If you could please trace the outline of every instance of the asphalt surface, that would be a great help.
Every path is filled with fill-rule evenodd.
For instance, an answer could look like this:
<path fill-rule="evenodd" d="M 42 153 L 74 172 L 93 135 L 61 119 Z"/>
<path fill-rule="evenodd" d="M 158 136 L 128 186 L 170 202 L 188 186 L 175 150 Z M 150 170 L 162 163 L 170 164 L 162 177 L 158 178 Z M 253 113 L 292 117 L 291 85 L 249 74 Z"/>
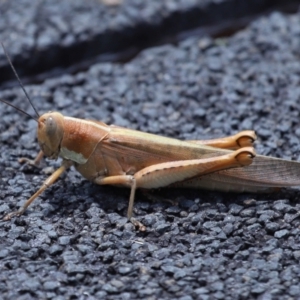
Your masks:
<path fill-rule="evenodd" d="M 275 194 L 231 194 L 192 190 L 157 190 L 147 195 L 137 193 L 134 211 L 135 217 L 147 226 L 147 232 L 139 232 L 125 219 L 130 190 L 118 188 L 97 186 L 85 180 L 75 170 L 70 170 L 32 204 L 23 216 L 0 224 L 0 299 L 172 299 L 298 299 L 300 292 L 299 189 L 285 189 Z M 175 45 L 166 45 L 145 50 L 133 60 L 123 64 L 104 63 L 94 64 L 85 72 L 54 77 L 40 84 L 27 85 L 26 89 L 40 114 L 54 109 L 67 116 L 99 120 L 108 123 L 181 139 L 202 139 L 230 135 L 245 129 L 254 129 L 259 137 L 255 147 L 258 153 L 299 161 L 300 36 L 300 14 L 288 15 L 275 12 L 253 22 L 245 29 L 228 38 L 191 37 Z M 34 158 L 39 151 L 36 136 L 36 123 L 12 108 L 0 104 L 0 217 L 17 208 L 36 191 L 52 170 L 46 167 L 57 168 L 60 162 L 44 161 L 40 169 L 18 164 L 18 157 Z M 34 115 L 20 87 L 0 90 L 0 96 L 29 113 Z M 161 200 L 167 199 L 177 201 L 177 206 Z M 153 203 L 149 198 L 159 200 Z"/>
<path fill-rule="evenodd" d="M 24 79 L 33 75 L 35 82 L 62 73 L 61 69 L 69 68 L 69 72 L 76 73 L 97 61 L 126 61 L 143 49 L 151 46 L 168 42 L 175 42 L 189 34 L 202 33 L 217 34 L 221 31 L 227 31 L 246 24 L 252 18 L 275 7 L 298 7 L 299 0 L 196 0 L 182 1 L 170 0 L 166 1 L 154 0 L 149 1 L 133 0 L 114 0 L 115 5 L 109 5 L 112 0 L 55 0 L 49 1 L 33 0 L 0 1 L 0 38 L 10 50 L 10 54 L 19 73 Z M 4 56 L 0 52 L 0 82 L 14 78 Z"/>

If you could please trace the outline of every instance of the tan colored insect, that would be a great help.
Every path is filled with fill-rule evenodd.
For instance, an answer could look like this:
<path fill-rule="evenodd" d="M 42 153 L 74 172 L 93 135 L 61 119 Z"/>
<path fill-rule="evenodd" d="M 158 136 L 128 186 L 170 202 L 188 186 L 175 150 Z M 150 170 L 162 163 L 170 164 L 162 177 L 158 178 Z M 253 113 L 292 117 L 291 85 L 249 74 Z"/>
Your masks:
<path fill-rule="evenodd" d="M 47 188 L 52 185 L 65 170 L 72 166 L 85 178 L 99 185 L 115 185 L 129 187 L 131 191 L 127 216 L 134 224 L 139 226 L 141 230 L 146 229 L 138 222 L 132 218 L 132 214 L 136 188 L 149 189 L 174 186 L 174 187 L 203 188 L 222 191 L 251 192 L 265 192 L 280 187 L 300 185 L 300 163 L 263 156 L 256 156 L 252 145 L 256 137 L 254 131 L 243 131 L 236 135 L 225 138 L 204 141 L 200 140 L 183 141 L 119 127 L 92 120 L 83 120 L 64 116 L 58 112 L 50 112 L 38 117 L 37 137 L 41 150 L 33 163 L 37 165 L 43 156 L 53 159 L 62 158 L 62 165 L 43 184 L 39 190 L 17 211 L 6 215 L 3 220 L 8 220 L 15 216 L 20 216 L 33 201 Z"/>

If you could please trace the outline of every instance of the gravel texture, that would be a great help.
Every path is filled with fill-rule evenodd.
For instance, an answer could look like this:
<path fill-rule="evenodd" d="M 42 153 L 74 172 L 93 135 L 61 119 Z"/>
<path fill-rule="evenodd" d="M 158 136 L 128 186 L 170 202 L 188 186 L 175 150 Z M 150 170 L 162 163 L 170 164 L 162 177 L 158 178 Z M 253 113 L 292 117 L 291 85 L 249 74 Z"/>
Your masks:
<path fill-rule="evenodd" d="M 0 298 L 7 299 L 162 299 L 175 298 L 183 300 L 196 299 L 287 299 L 300 297 L 299 190 L 286 190 L 270 195 L 216 193 L 198 190 L 162 190 L 151 193 L 151 197 L 175 200 L 178 206 L 161 201 L 153 203 L 141 193 L 137 194 L 134 212 L 136 217 L 148 227 L 146 233 L 137 232 L 125 218 L 130 190 L 97 186 L 82 179 L 79 174 L 72 170 L 36 200 L 22 217 L 0 223 Z M 252 23 L 249 27 L 230 38 L 190 38 L 175 46 L 167 45 L 143 51 L 135 60 L 122 65 L 108 63 L 96 64 L 86 72 L 49 79 L 42 84 L 25 86 L 39 112 L 57 110 L 68 116 L 94 119 L 144 131 L 184 139 L 210 138 L 229 135 L 244 129 L 255 129 L 259 138 L 256 147 L 258 153 L 291 159 L 299 159 L 300 14 L 290 16 L 274 13 Z M 0 140 L 1 144 L 0 163 L 0 216 L 18 207 L 38 189 L 50 170 L 45 168 L 37 169 L 19 165 L 17 158 L 23 156 L 34 158 L 38 150 L 35 134 L 36 122 L 6 106 L 0 104 Z M 31 113 L 33 112 L 19 87 L 0 91 L 0 97 Z M 45 162 L 43 166 L 58 167 L 59 162 Z"/>
<path fill-rule="evenodd" d="M 296 0 L 184 0 L 169 0 L 165 1 L 157 0 L 146 1 L 142 0 L 119 0 L 120 4 L 114 5 L 105 5 L 109 0 L 15 0 L 7 1 L 1 0 L 0 5 L 0 38 L 6 45 L 21 77 L 40 74 L 45 72 L 53 74 L 59 73 L 61 68 L 70 68 L 70 72 L 85 68 L 91 61 L 125 59 L 133 55 L 142 48 L 169 40 L 188 31 L 205 26 L 212 26 L 230 28 L 235 25 L 239 20 L 244 24 L 243 18 L 252 16 L 275 6 L 286 5 L 300 1 Z M 2 53 L 0 53 L 0 82 L 14 78 L 9 71 L 9 67 Z M 209 31 L 213 32 L 219 29 L 210 27 Z"/>

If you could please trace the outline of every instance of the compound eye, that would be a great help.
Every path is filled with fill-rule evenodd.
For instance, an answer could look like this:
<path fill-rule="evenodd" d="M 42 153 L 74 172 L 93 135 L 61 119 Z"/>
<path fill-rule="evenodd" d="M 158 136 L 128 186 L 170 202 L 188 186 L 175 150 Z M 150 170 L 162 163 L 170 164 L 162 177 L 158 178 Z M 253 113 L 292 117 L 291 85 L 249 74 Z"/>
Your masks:
<path fill-rule="evenodd" d="M 50 136 L 53 136 L 56 132 L 57 128 L 57 124 L 55 120 L 54 121 L 53 117 L 49 117 L 45 120 L 46 130 L 46 134 Z"/>

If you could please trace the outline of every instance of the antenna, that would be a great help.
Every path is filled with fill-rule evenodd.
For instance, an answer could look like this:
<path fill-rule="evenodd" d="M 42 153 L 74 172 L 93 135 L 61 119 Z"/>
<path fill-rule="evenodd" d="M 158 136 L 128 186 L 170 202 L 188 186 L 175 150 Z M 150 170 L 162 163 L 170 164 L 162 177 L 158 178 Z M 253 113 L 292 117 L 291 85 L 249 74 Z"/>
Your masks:
<path fill-rule="evenodd" d="M 0 102 L 2 102 L 9 106 L 10 106 L 17 110 L 33 119 L 38 122 L 38 119 L 35 118 L 26 112 L 12 104 L 2 99 L 0 99 Z"/>
<path fill-rule="evenodd" d="M 38 118 L 40 117 L 30 98 L 25 89 L 15 69 L 7 52 L 5 47 L 4 46 L 3 42 L 1 42 L 1 45 L 4 51 L 6 57 L 14 73 L 14 74 L 18 81 L 28 100 L 35 112 Z M 22 110 L 7 102 L 3 100 L 0 101 L 4 103 L 5 103 L 10 106 L 20 111 L 29 116 L 37 121 L 37 120 L 38 119 L 34 118 Z"/>

